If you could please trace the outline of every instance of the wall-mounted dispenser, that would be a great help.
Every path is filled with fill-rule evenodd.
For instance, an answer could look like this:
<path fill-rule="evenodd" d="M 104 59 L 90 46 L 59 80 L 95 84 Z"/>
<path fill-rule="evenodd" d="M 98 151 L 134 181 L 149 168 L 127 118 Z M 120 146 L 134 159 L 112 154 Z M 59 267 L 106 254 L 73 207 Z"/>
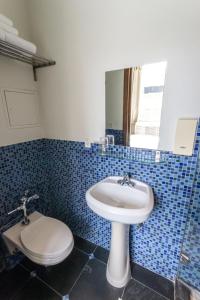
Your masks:
<path fill-rule="evenodd" d="M 184 118 L 186 119 L 179 119 L 177 123 L 175 139 L 174 147 L 173 148 L 173 152 L 174 154 L 191 156 L 193 153 L 194 143 L 195 139 L 195 135 L 197 123 L 197 119 L 188 119 Z"/>

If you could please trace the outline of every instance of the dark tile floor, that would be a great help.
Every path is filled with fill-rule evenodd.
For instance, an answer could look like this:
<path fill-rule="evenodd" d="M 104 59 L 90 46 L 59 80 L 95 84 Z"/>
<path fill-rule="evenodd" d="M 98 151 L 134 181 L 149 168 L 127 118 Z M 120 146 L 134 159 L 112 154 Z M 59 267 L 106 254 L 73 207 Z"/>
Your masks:
<path fill-rule="evenodd" d="M 26 259 L 14 269 L 0 275 L 0 300 L 55 300 L 59 299 L 66 300 L 160 300 L 173 299 L 173 287 L 171 283 L 161 277 L 140 267 L 134 264 L 133 271 L 135 274 L 135 278 L 130 280 L 128 284 L 125 288 L 119 289 L 113 287 L 106 281 L 106 264 L 108 257 L 108 252 L 104 249 L 75 236 L 75 246 L 71 254 L 67 259 L 58 265 L 51 267 L 46 267 L 39 266 Z"/>

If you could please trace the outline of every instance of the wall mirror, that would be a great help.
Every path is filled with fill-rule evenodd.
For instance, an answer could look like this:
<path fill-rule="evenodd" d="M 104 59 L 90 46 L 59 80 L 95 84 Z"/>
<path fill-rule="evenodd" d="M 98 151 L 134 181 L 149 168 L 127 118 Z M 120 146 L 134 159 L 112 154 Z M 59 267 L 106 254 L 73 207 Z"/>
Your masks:
<path fill-rule="evenodd" d="M 163 61 L 160 62 L 118 70 L 106 72 L 106 135 L 114 135 L 114 143 L 117 145 L 123 145 L 133 147 L 141 148 L 158 149 L 160 133 L 161 114 L 162 108 L 167 62 Z"/>

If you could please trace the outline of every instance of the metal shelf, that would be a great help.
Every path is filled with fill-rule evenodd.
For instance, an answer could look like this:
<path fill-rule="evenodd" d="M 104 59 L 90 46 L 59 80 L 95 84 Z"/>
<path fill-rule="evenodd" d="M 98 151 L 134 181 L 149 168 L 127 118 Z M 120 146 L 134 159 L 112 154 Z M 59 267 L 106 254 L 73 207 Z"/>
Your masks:
<path fill-rule="evenodd" d="M 32 65 L 33 68 L 34 80 L 37 81 L 37 75 L 36 71 L 39 67 L 40 68 L 51 66 L 56 64 L 56 62 L 52 60 L 51 60 L 35 55 L 32 53 L 17 46 L 11 44 L 4 41 L 0 40 L 0 55 L 8 57 L 22 62 L 25 63 Z"/>

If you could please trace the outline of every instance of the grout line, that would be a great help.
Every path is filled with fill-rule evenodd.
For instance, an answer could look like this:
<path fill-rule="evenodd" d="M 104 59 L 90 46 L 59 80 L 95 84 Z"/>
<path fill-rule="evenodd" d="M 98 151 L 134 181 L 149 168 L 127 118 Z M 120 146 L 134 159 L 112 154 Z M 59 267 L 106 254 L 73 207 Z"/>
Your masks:
<path fill-rule="evenodd" d="M 84 254 L 87 255 L 88 258 L 82 269 L 77 277 L 77 278 L 70 289 L 69 288 L 68 296 L 69 294 L 76 283 L 79 279 L 84 270 L 85 267 L 88 263 L 90 259 L 89 260 L 89 255 L 91 255 L 87 253 L 81 249 L 78 248 L 74 246 L 74 248 L 75 248 Z M 53 291 L 59 296 L 62 298 L 63 298 L 63 295 L 61 294 L 50 285 L 42 279 L 41 279 L 38 274 L 37 276 L 37 271 L 36 269 L 36 274 L 35 278 L 37 278 L 37 280 L 41 282 L 46 286 Z M 25 270 L 30 273 L 29 274 L 29 275 L 31 274 L 31 270 L 20 263 L 20 266 Z M 96 250 L 97 246 L 96 246 L 94 250 Z M 95 252 L 93 251 L 91 254 L 92 254 Z"/>
<path fill-rule="evenodd" d="M 93 252 L 94 254 L 95 252 L 99 246 L 98 245 L 94 245 L 96 246 Z"/>
<path fill-rule="evenodd" d="M 84 252 L 88 254 L 86 251 L 78 247 L 78 245 L 74 245 L 74 249 L 75 248 Z M 93 243 L 92 243 L 95 247 L 94 246 L 94 250 L 89 253 L 90 254 L 95 252 L 98 246 L 99 245 L 97 245 Z M 82 238 L 84 241 L 88 241 L 86 240 Z M 89 243 L 91 243 L 90 241 Z"/>
<path fill-rule="evenodd" d="M 132 279 L 137 282 L 141 285 L 156 293 L 157 294 L 167 300 L 172 300 L 168 298 L 163 295 L 157 291 L 148 286 L 141 282 L 133 278 Z"/>
<path fill-rule="evenodd" d="M 29 268 L 25 266 L 20 262 L 19 265 L 21 267 L 26 271 L 30 273 L 29 274 L 33 271 L 35 270 L 30 270 Z"/>
<path fill-rule="evenodd" d="M 31 278 L 36 278 L 36 279 L 44 284 L 50 289 L 60 296 L 63 297 L 63 295 L 62 295 L 56 290 L 43 280 L 37 275 L 37 270 L 32 270 L 32 271 L 23 265 L 20 264 L 21 267 L 28 272 L 29 272 L 30 279 L 28 280 L 31 280 Z M 35 277 L 31 277 L 31 273 L 34 272 L 36 273 L 36 276 Z"/>
<path fill-rule="evenodd" d="M 90 256 L 92 254 L 94 254 L 94 258 L 92 259 L 95 259 L 104 264 L 107 265 L 107 262 L 105 262 L 101 259 L 96 257 L 95 254 L 95 250 L 100 246 L 97 245 L 94 250 L 94 251 L 90 253 L 90 254 L 81 249 L 76 246 L 73 247 L 75 248 L 84 254 L 87 254 L 85 255 Z"/>
<path fill-rule="evenodd" d="M 90 260 L 90 255 L 92 254 L 94 255 L 96 250 L 98 247 L 98 245 L 97 244 L 93 251 L 90 254 L 79 248 L 75 246 L 73 247 L 76 249 L 87 256 L 88 258 L 82 269 L 78 275 L 72 286 L 69 290 L 68 295 L 71 293 L 74 287 L 80 278 L 84 271 L 85 266 L 89 264 L 88 263 Z M 141 285 L 147 288 L 163 298 L 163 300 L 173 300 L 168 298 L 156 290 L 150 287 L 136 279 L 131 276 L 131 279 L 129 280 L 133 280 L 137 282 Z M 36 278 L 41 282 L 47 286 L 47 287 L 53 291 L 58 295 L 62 297 L 64 296 L 62 295 L 50 285 L 47 283 L 37 275 L 37 271 L 36 269 L 36 274 L 35 278 Z M 19 265 L 31 275 L 31 270 L 20 262 Z M 94 256 L 94 259 L 105 265 L 107 265 L 107 263 L 100 259 Z M 126 289 L 128 284 L 123 288 L 122 294 L 120 299 L 123 299 Z"/>
<path fill-rule="evenodd" d="M 123 300 L 123 299 L 125 292 L 126 286 L 125 286 L 122 291 L 122 293 L 120 297 L 119 296 L 118 300 Z"/>
<path fill-rule="evenodd" d="M 121 300 L 123 300 L 123 299 L 127 285 L 129 284 L 127 283 L 125 287 L 123 289 L 121 297 Z"/>
<path fill-rule="evenodd" d="M 95 259 L 100 262 L 104 264 L 105 265 L 107 265 L 107 263 L 100 259 L 94 256 L 94 260 Z"/>
<path fill-rule="evenodd" d="M 63 296 L 62 294 L 61 294 L 51 286 L 43 280 L 42 280 L 37 274 L 35 278 L 37 279 L 37 280 L 41 282 L 51 290 L 57 294 L 57 295 L 61 297 L 62 300 Z"/>
<path fill-rule="evenodd" d="M 89 255 L 94 254 L 94 252 L 96 249 L 96 247 L 94 251 L 89 253 L 85 251 L 84 250 L 79 248 L 76 246 L 73 247 L 84 254 L 88 255 L 86 256 L 91 256 Z"/>
<path fill-rule="evenodd" d="M 77 278 L 70 289 L 68 293 L 69 296 L 70 294 L 78 281 L 83 273 L 84 271 L 85 266 L 87 265 L 90 259 L 89 258 L 83 267 Z"/>

